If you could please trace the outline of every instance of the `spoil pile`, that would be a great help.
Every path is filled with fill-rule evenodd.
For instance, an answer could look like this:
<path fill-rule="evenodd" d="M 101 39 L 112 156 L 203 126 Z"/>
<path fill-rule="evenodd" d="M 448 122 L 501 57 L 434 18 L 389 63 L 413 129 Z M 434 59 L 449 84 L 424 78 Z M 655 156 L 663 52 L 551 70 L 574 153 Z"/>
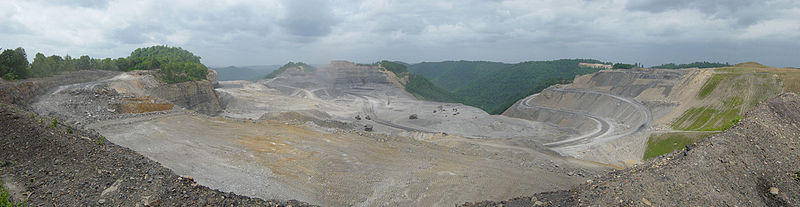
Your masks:
<path fill-rule="evenodd" d="M 703 140 L 686 148 L 629 169 L 613 172 L 586 182 L 570 190 L 535 194 L 533 197 L 522 197 L 500 202 L 488 201 L 473 203 L 465 203 L 464 206 L 609 206 L 752 206 L 800 206 L 800 133 L 800 96 L 792 93 L 787 93 L 761 104 L 731 129 Z"/>

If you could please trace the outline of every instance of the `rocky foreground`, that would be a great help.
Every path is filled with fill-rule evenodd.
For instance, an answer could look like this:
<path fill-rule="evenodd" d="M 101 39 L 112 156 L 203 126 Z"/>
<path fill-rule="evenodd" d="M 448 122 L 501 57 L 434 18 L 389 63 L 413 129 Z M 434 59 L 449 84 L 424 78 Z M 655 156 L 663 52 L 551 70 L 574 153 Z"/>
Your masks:
<path fill-rule="evenodd" d="M 151 160 L 127 148 L 121 147 L 105 140 L 98 133 L 71 128 L 59 123 L 54 124 L 51 118 L 37 115 L 27 111 L 16 105 L 1 104 L 0 109 L 0 176 L 4 188 L 11 192 L 13 200 L 22 201 L 32 206 L 94 206 L 98 205 L 119 206 L 310 206 L 306 202 L 292 201 L 261 200 L 213 190 L 195 183 L 192 178 L 178 176 L 174 172 Z"/>
<path fill-rule="evenodd" d="M 500 202 L 490 201 L 463 204 L 463 206 L 654 206 L 800 206 L 800 116 L 800 96 L 793 94 L 782 94 L 751 111 L 734 127 L 722 133 L 712 136 L 684 149 L 626 170 L 612 172 L 598 179 L 590 180 L 568 191 L 540 193 L 530 197 L 522 197 Z"/>

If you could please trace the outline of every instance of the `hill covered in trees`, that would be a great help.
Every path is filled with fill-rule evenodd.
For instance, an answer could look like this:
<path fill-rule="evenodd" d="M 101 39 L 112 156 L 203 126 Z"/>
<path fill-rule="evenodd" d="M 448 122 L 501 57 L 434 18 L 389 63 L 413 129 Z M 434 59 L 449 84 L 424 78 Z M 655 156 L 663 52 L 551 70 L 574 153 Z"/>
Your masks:
<path fill-rule="evenodd" d="M 46 77 L 62 73 L 83 70 L 103 70 L 116 71 L 149 70 L 159 69 L 159 78 L 168 83 L 175 83 L 194 80 L 206 79 L 207 67 L 200 62 L 200 58 L 192 53 L 179 47 L 157 46 L 140 48 L 133 51 L 130 56 L 113 59 L 109 58 L 101 59 L 92 58 L 86 55 L 81 56 L 77 59 L 67 55 L 63 57 L 56 55 L 46 56 L 41 53 L 36 53 L 33 62 L 29 64 L 25 50 L 21 47 L 13 50 L 9 49 L 5 50 L 0 55 L 0 76 L 7 80 L 22 79 L 34 77 Z"/>
<path fill-rule="evenodd" d="M 480 108 L 492 114 L 500 114 L 518 100 L 532 94 L 537 93 L 553 84 L 568 83 L 576 76 L 596 72 L 600 68 L 582 67 L 579 63 L 607 63 L 596 60 L 588 59 L 562 59 L 550 61 L 531 61 L 514 64 L 480 61 L 461 61 L 425 62 L 407 66 L 411 72 L 429 79 L 437 86 L 443 87 L 448 96 L 438 93 L 437 97 L 450 97 L 443 100 L 450 100 Z"/>
<path fill-rule="evenodd" d="M 671 69 L 692 68 L 715 68 L 732 66 L 727 63 L 723 63 L 711 62 L 704 61 L 702 62 L 695 62 L 687 64 L 677 64 L 671 63 L 654 66 L 651 68 L 664 69 Z"/>
<path fill-rule="evenodd" d="M 399 62 L 387 61 L 385 60 L 378 63 L 381 68 L 393 72 L 396 76 L 402 80 L 407 80 L 402 83 L 407 91 L 408 92 L 420 99 L 443 102 L 460 102 L 460 100 L 451 93 L 439 87 L 423 76 L 409 72 L 406 64 Z"/>
<path fill-rule="evenodd" d="M 441 88 L 453 92 L 465 86 L 469 83 L 474 82 L 482 78 L 487 76 L 496 70 L 508 67 L 512 65 L 507 63 L 483 61 L 463 61 L 426 62 L 410 65 L 407 67 L 409 72 L 423 76 Z"/>

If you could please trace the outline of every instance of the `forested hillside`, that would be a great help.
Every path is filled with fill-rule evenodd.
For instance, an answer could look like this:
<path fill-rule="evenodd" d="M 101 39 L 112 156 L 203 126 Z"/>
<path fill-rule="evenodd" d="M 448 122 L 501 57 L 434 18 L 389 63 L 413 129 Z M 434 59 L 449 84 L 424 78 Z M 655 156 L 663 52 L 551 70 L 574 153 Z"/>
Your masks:
<path fill-rule="evenodd" d="M 563 59 L 551 61 L 532 61 L 513 64 L 479 61 L 450 61 L 434 63 L 420 63 L 409 66 L 411 72 L 430 78 L 433 83 L 447 85 L 439 87 L 446 88 L 448 93 L 452 94 L 450 100 L 454 100 L 464 104 L 480 108 L 492 114 L 497 114 L 501 113 L 519 99 L 538 92 L 554 84 L 571 82 L 575 76 L 596 72 L 600 68 L 581 67 L 578 63 L 605 63 L 597 60 L 585 59 Z"/>
<path fill-rule="evenodd" d="M 410 73 L 407 68 L 407 65 L 400 62 L 386 61 L 379 62 L 379 66 L 383 69 L 393 72 L 398 77 L 402 79 L 408 78 L 404 83 L 405 90 L 420 99 L 444 102 L 460 102 L 460 100 L 451 93 L 439 87 L 421 75 Z"/>
<path fill-rule="evenodd" d="M 46 56 L 40 52 L 36 54 L 32 63 L 28 63 L 24 48 L 6 49 L 0 56 L 0 76 L 7 80 L 22 79 L 33 77 L 46 77 L 66 72 L 91 69 L 98 70 L 123 71 L 159 69 L 160 79 L 168 83 L 173 83 L 205 79 L 207 72 L 207 67 L 200 62 L 200 58 L 192 53 L 179 47 L 157 46 L 135 49 L 129 57 L 97 59 L 84 55 L 76 59 L 68 55 L 63 57 L 56 55 Z"/>
<path fill-rule="evenodd" d="M 499 62 L 477 61 L 465 61 L 426 62 L 410 65 L 408 67 L 409 72 L 423 76 L 441 88 L 452 92 L 457 90 L 490 74 L 499 69 L 509 67 L 514 64 L 501 63 Z"/>

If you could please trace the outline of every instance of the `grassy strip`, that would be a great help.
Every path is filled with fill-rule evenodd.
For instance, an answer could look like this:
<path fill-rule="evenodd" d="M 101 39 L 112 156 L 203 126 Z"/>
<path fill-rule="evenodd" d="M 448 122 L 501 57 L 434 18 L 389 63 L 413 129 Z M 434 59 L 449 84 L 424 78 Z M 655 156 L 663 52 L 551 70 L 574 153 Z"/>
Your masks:
<path fill-rule="evenodd" d="M 675 133 L 654 134 L 650 136 L 648 142 L 646 150 L 643 159 L 646 160 L 657 157 L 661 155 L 669 153 L 675 150 L 684 148 L 687 145 L 689 145 L 701 139 L 710 136 L 716 132 L 703 132 L 693 133 L 679 132 Z"/>
<path fill-rule="evenodd" d="M 681 130 L 704 131 L 719 131 L 728 129 L 737 123 L 741 119 L 738 108 L 720 110 L 710 107 L 695 107 L 684 112 L 672 125 L 673 129 Z"/>
<path fill-rule="evenodd" d="M 723 79 L 723 75 L 719 74 L 715 74 L 710 78 L 706 82 L 701 88 L 697 96 L 699 99 L 703 99 L 707 97 L 712 92 Z"/>

